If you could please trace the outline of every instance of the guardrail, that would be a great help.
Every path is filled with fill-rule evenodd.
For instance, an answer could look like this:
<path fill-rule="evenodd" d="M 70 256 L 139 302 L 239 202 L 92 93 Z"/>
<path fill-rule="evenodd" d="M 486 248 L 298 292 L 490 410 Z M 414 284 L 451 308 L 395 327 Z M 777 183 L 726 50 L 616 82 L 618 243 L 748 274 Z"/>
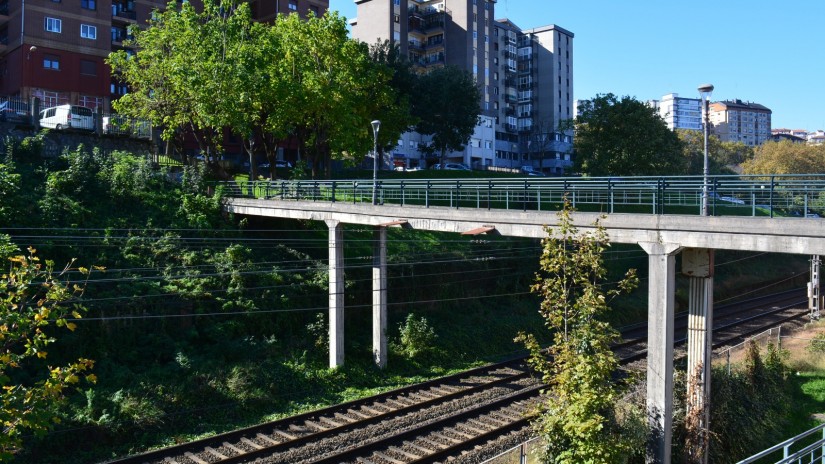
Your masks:
<path fill-rule="evenodd" d="M 761 460 L 775 453 L 782 452 L 782 459 L 775 461 L 771 461 L 777 464 L 805 464 L 819 462 L 825 462 L 825 424 L 821 424 L 797 436 L 776 445 L 737 463 L 738 464 L 750 464 Z M 821 439 L 807 438 L 819 432 L 822 434 Z M 801 448 L 794 452 L 794 448 Z M 815 440 L 811 444 L 810 440 Z"/>
<path fill-rule="evenodd" d="M 566 196 L 578 210 L 608 213 L 700 214 L 704 183 L 701 176 L 685 177 L 569 178 L 543 178 L 539 177 L 486 179 L 463 178 L 459 179 L 438 179 L 380 180 L 375 183 L 368 179 L 317 181 L 290 181 L 284 180 L 219 183 L 225 196 L 269 199 L 364 203 L 372 203 L 374 189 L 378 204 L 437 206 L 461 208 L 556 211 Z M 820 217 L 815 211 L 825 211 L 825 175 L 776 175 L 772 176 L 710 176 L 708 184 L 708 202 L 711 215 Z"/>

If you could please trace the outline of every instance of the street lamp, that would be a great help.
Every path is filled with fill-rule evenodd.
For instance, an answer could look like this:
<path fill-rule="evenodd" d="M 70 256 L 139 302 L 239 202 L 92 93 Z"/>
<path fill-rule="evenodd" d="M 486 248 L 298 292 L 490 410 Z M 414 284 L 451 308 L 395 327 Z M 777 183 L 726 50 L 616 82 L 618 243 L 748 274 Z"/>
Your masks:
<path fill-rule="evenodd" d="M 702 204 L 702 216 L 709 216 L 708 205 L 708 186 L 709 164 L 708 144 L 709 132 L 709 105 L 711 94 L 715 87 L 711 84 L 703 84 L 697 88 L 700 95 L 702 108 L 704 113 L 704 121 L 703 125 L 704 139 L 704 152 L 703 175 Z"/>
<path fill-rule="evenodd" d="M 377 148 L 377 138 L 380 127 L 380 120 L 373 120 L 371 123 L 373 129 L 374 141 L 374 145 L 373 156 L 374 160 L 373 179 L 372 205 L 377 205 L 376 199 L 377 179 L 378 157 Z"/>

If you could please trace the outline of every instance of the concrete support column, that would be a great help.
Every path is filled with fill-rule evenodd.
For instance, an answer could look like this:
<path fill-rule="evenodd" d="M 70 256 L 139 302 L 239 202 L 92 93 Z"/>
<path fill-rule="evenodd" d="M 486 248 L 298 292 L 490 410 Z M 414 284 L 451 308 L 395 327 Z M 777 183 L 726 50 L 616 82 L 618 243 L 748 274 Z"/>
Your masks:
<path fill-rule="evenodd" d="M 335 220 L 325 220 L 329 230 L 329 331 L 329 364 L 332 369 L 344 365 L 344 268 L 343 245 L 343 224 Z"/>
<path fill-rule="evenodd" d="M 378 226 L 374 228 L 373 273 L 373 330 L 373 355 L 375 363 L 380 369 L 386 367 L 388 354 L 386 333 L 387 325 L 387 226 Z"/>
<path fill-rule="evenodd" d="M 647 406 L 648 422 L 651 429 L 646 459 L 646 463 L 665 464 L 671 463 L 672 419 L 674 318 L 675 294 L 675 255 L 680 249 L 679 245 L 654 242 L 638 243 L 649 254 L 648 341 L 647 368 Z"/>
<path fill-rule="evenodd" d="M 711 382 L 713 299 L 713 287 L 714 249 L 685 249 L 682 253 L 682 273 L 689 277 L 688 342 L 687 347 L 688 351 L 687 372 L 688 379 L 687 402 L 687 416 L 698 418 L 698 435 L 697 449 L 688 451 L 696 458 L 692 462 L 707 463 L 707 455 L 709 440 L 709 400 Z"/>

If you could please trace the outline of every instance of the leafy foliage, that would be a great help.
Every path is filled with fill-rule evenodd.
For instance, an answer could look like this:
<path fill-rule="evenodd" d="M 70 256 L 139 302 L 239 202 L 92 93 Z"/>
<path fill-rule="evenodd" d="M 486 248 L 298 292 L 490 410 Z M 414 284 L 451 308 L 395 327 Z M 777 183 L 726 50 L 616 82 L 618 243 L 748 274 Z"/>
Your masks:
<path fill-rule="evenodd" d="M 810 145 L 793 143 L 786 140 L 778 142 L 769 141 L 755 148 L 753 158 L 742 165 L 745 174 L 819 174 L 825 171 L 825 145 Z"/>
<path fill-rule="evenodd" d="M 469 72 L 453 66 L 438 67 L 419 78 L 412 112 L 417 119 L 416 131 L 422 134 L 432 135 L 432 146 L 429 148 L 439 154 L 440 162 L 444 162 L 444 157 L 447 150 L 458 151 L 462 150 L 472 134 L 477 123 L 480 107 L 481 93 L 475 80 Z"/>
<path fill-rule="evenodd" d="M 815 336 L 809 343 L 807 347 L 807 350 L 812 353 L 825 353 L 825 333 L 820 333 Z"/>
<path fill-rule="evenodd" d="M 607 299 L 632 290 L 639 283 L 634 270 L 629 270 L 616 287 L 606 291 L 602 289 L 606 274 L 602 254 L 609 245 L 605 229 L 597 222 L 593 233 L 580 234 L 572 219 L 572 208 L 567 201 L 563 210 L 558 213 L 557 229 L 546 228 L 548 235 L 542 242 L 541 270 L 531 290 L 543 297 L 540 312 L 553 335 L 548 354 L 544 353 L 533 335 L 520 334 L 518 338 L 530 351 L 530 365 L 542 375 L 542 380 L 548 385 L 544 399 L 538 407 L 539 416 L 533 424 L 546 443 L 546 460 L 556 463 L 576 463 L 585 462 L 602 463 L 623 462 L 642 446 L 643 434 L 630 432 L 639 429 L 640 413 L 620 414 L 616 405 L 621 387 L 612 378 L 619 364 L 609 345 L 618 339 L 618 332 L 601 319 L 609 309 Z"/>
<path fill-rule="evenodd" d="M 575 167 L 578 171 L 591 176 L 633 176 L 678 175 L 686 173 L 687 163 L 679 137 L 667 127 L 665 122 L 654 109 L 642 102 L 627 96 L 620 98 L 608 93 L 580 103 L 578 115 L 575 121 L 575 137 L 574 141 Z"/>
<path fill-rule="evenodd" d="M 95 365 L 92 360 L 81 358 L 64 366 L 45 365 L 49 346 L 57 340 L 51 328 L 56 327 L 74 331 L 77 326 L 72 320 L 80 318 L 85 309 L 78 305 L 65 302 L 82 295 L 82 287 L 59 281 L 73 271 L 88 275 L 89 269 L 67 267 L 57 274 L 49 261 L 44 267 L 35 255 L 35 250 L 30 248 L 27 255 L 21 254 L 8 258 L 11 264 L 7 272 L 0 276 L 0 383 L 0 421 L 4 429 L 0 437 L 0 462 L 9 459 L 20 449 L 23 433 L 27 431 L 42 434 L 58 421 L 54 408 L 64 400 L 64 391 L 82 380 L 95 382 L 96 376 L 88 372 Z"/>
<path fill-rule="evenodd" d="M 721 142 L 718 137 L 710 135 L 708 143 L 709 165 L 709 174 L 734 174 L 733 169 L 739 166 L 753 157 L 753 149 L 740 142 Z M 701 131 L 678 129 L 677 133 L 684 146 L 684 155 L 688 163 L 686 174 L 691 175 L 699 175 L 703 174 L 704 154 L 704 136 Z"/>
<path fill-rule="evenodd" d="M 786 420 L 784 414 L 788 407 L 787 370 L 783 360 L 784 354 L 772 343 L 768 344 L 765 357 L 760 356 L 759 346 L 751 340 L 746 347 L 746 356 L 743 365 L 729 374 L 724 367 L 713 368 L 711 377 L 710 404 L 710 448 L 708 458 L 709 462 L 736 462 L 766 448 L 766 444 L 777 443 L 788 437 L 784 435 Z M 674 439 L 677 444 L 684 442 L 685 433 L 683 420 L 685 407 L 683 395 L 676 395 L 674 405 L 675 417 L 674 424 L 675 430 Z M 684 391 L 684 373 L 680 373 L 676 383 L 675 391 Z M 674 449 L 676 455 L 683 453 L 682 447 L 677 445 Z"/>
<path fill-rule="evenodd" d="M 427 321 L 425 317 L 417 317 L 414 313 L 409 313 L 403 323 L 399 324 L 400 337 L 400 341 L 399 345 L 401 353 L 409 359 L 414 359 L 434 350 L 437 337 L 433 328 Z"/>

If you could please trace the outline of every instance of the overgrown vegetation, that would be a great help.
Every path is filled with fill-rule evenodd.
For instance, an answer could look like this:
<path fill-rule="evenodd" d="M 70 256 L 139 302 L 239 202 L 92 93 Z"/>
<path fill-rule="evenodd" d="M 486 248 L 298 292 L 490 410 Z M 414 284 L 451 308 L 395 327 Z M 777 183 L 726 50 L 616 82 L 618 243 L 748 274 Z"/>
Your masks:
<path fill-rule="evenodd" d="M 532 289 L 543 298 L 540 311 L 553 338 L 546 354 L 533 335 L 521 334 L 518 338 L 530 351 L 529 364 L 540 373 L 543 381 L 548 387 L 537 409 L 538 417 L 533 423 L 537 433 L 544 438 L 545 462 L 562 463 L 624 463 L 643 448 L 647 430 L 642 409 L 623 409 L 618 405 L 623 387 L 614 377 L 620 363 L 610 346 L 620 338 L 618 332 L 602 318 L 609 311 L 608 302 L 611 298 L 634 289 L 639 284 L 634 270 L 630 269 L 616 284 L 605 289 L 607 271 L 604 265 L 603 254 L 609 243 L 605 229 L 597 222 L 593 233 L 580 234 L 572 222 L 572 206 L 567 202 L 558 215 L 558 226 L 546 229 L 549 236 L 542 241 L 541 271 Z"/>
<path fill-rule="evenodd" d="M 97 384 L 73 384 L 63 390 L 64 406 L 48 410 L 61 421 L 48 435 L 22 434 L 23 451 L 16 456 L 17 463 L 91 463 L 224 431 L 421 380 L 514 354 L 520 347 L 511 341 L 520 330 L 534 331 L 537 344 L 546 345 L 551 339 L 537 310 L 540 300 L 529 292 L 542 248 L 536 240 L 489 237 L 481 239 L 429 232 L 394 229 L 389 230 L 389 336 L 392 348 L 388 368 L 381 372 L 372 366 L 370 319 L 371 279 L 372 229 L 345 226 L 347 275 L 346 364 L 342 369 L 328 370 L 326 329 L 328 229 L 321 223 L 233 218 L 222 213 L 219 193 L 211 195 L 202 170 L 185 166 L 182 183 L 143 159 L 120 151 L 105 155 L 87 147 L 72 148 L 57 159 L 41 159 L 39 136 L 21 142 L 6 141 L 0 166 L 0 232 L 11 235 L 13 243 L 0 242 L 0 254 L 19 254 L 19 250 L 35 245 L 42 260 L 104 266 L 107 272 L 88 278 L 82 303 L 89 310 L 71 331 L 59 331 L 49 351 L 48 364 L 66 366 L 80 358 L 93 360 Z M 630 246 L 614 246 L 604 256 L 609 268 L 606 281 L 618 281 L 629 263 L 645 263 L 644 253 Z M 644 298 L 618 300 L 622 308 L 609 317 L 621 324 L 635 322 L 646 314 Z M 739 276 L 739 268 L 722 266 L 740 285 L 747 276 Z M 748 254 L 730 257 L 748 266 Z"/>
<path fill-rule="evenodd" d="M 811 366 L 809 358 L 796 354 L 795 359 L 790 360 L 790 352 L 781 350 L 774 343 L 768 343 L 762 353 L 756 342 L 751 341 L 747 343 L 744 361 L 728 371 L 727 366 L 715 366 L 712 372 L 709 462 L 736 462 L 811 428 L 818 423 L 809 413 L 825 408 L 825 395 L 816 392 L 825 384 L 821 379 L 824 366 L 819 358 Z M 685 411 L 684 392 L 686 388 L 686 375 L 680 370 L 676 378 L 674 405 L 674 460 L 684 459 L 686 434 L 684 417 Z"/>

